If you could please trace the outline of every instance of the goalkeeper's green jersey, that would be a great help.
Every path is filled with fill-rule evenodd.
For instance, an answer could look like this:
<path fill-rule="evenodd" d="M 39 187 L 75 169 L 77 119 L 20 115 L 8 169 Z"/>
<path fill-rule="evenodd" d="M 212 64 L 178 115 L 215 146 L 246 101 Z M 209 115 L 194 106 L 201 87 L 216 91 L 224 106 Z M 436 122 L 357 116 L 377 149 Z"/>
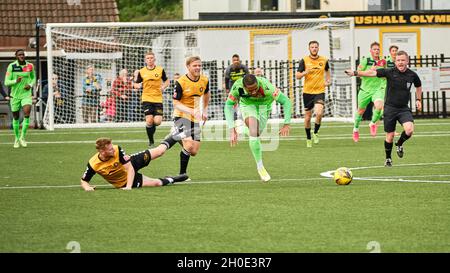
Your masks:
<path fill-rule="evenodd" d="M 233 122 L 232 106 L 239 102 L 240 105 L 245 106 L 249 106 L 251 105 L 261 107 L 265 107 L 267 112 L 270 113 L 273 101 L 276 101 L 283 105 L 284 113 L 284 123 L 289 125 L 291 117 L 291 103 L 288 97 L 282 93 L 279 89 L 275 88 L 266 78 L 262 77 L 257 77 L 259 97 L 250 96 L 243 84 L 243 78 L 237 80 L 233 85 L 227 99 L 225 107 L 225 113 L 229 128 L 234 127 Z"/>
<path fill-rule="evenodd" d="M 21 99 L 32 96 L 32 90 L 31 88 L 27 90 L 24 87 L 28 85 L 34 86 L 35 82 L 35 72 L 33 64 L 25 61 L 25 65 L 20 65 L 18 61 L 16 61 L 9 64 L 7 70 L 5 78 L 5 85 L 11 88 L 10 97 L 17 99 Z M 18 83 L 16 82 L 18 77 L 22 77 L 22 80 Z"/>
<path fill-rule="evenodd" d="M 360 90 L 370 93 L 378 91 L 380 89 L 384 89 L 386 85 L 386 82 L 385 78 L 371 77 L 361 77 L 362 81 L 361 82 Z M 371 57 L 364 57 L 366 58 L 362 58 L 361 62 L 358 68 L 358 70 L 365 71 L 370 69 L 374 66 L 376 69 L 385 68 L 386 66 L 386 60 L 382 59 L 381 59 L 377 61 L 375 60 Z"/>

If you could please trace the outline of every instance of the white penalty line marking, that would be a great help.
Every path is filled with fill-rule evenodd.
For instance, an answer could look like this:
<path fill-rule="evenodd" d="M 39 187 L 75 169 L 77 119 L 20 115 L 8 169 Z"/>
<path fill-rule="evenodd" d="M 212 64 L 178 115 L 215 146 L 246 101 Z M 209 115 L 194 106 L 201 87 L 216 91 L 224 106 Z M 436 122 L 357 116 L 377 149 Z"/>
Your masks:
<path fill-rule="evenodd" d="M 450 177 L 450 175 L 424 175 L 418 176 L 401 176 L 379 177 L 354 177 L 355 180 L 372 181 L 395 182 L 425 183 L 433 183 L 450 184 L 450 181 L 442 180 L 444 181 L 418 180 L 405 179 L 403 178 L 426 177 Z M 250 180 L 229 180 L 207 181 L 181 182 L 175 185 L 185 185 L 208 184 L 242 183 L 253 183 L 258 182 L 263 184 L 267 183 L 257 179 Z M 58 189 L 63 188 L 80 188 L 80 185 L 37 185 L 35 186 L 4 186 L 0 187 L 0 190 L 11 189 L 49 189 L 54 188 Z M 300 181 L 323 180 L 331 178 L 335 170 L 327 171 L 320 174 L 323 177 L 311 178 L 297 178 L 275 179 L 271 179 L 271 181 Z M 450 165 L 450 162 L 434 162 L 432 163 L 421 163 L 403 164 L 395 165 L 395 167 L 420 166 L 433 165 Z M 374 169 L 379 168 L 386 168 L 383 166 L 367 166 L 363 167 L 348 168 L 351 170 Z M 113 187 L 110 185 L 92 185 L 96 187 Z"/>
<path fill-rule="evenodd" d="M 28 144 L 92 144 L 96 142 L 92 140 L 74 140 L 72 141 L 27 141 Z M 351 135 L 345 134 L 341 136 L 331 135 L 329 137 L 325 136 L 320 137 L 321 140 L 351 140 Z M 438 134 L 414 134 L 414 138 L 429 137 L 450 137 L 450 132 L 443 132 Z M 149 141 L 145 139 L 119 139 L 113 141 L 116 143 L 146 143 Z M 287 137 L 279 137 L 278 140 L 281 141 L 289 141 L 304 140 L 304 136 L 289 136 Z M 227 138 L 220 138 L 222 139 L 215 138 L 211 139 L 203 138 L 202 141 L 209 142 L 227 142 L 230 140 Z M 365 139 L 372 139 L 383 138 L 386 136 L 381 135 L 374 138 L 368 134 L 360 134 L 360 138 Z M 263 141 L 270 141 L 276 139 L 273 137 L 266 137 L 262 136 L 261 139 Z M 13 145 L 13 142 L 3 142 L 5 143 L 0 143 L 0 145 Z M 246 137 L 240 139 L 240 141 L 245 141 L 249 139 Z"/>
<path fill-rule="evenodd" d="M 121 128 L 119 123 L 118 128 L 110 128 L 110 130 L 100 130 L 98 131 L 92 130 L 96 128 L 86 128 L 82 129 L 78 128 L 72 129 L 58 129 L 55 131 L 45 131 L 41 132 L 33 131 L 32 135 L 80 135 L 105 134 L 120 134 L 141 133 L 142 131 L 141 129 L 131 128 L 128 130 Z M 433 123 L 428 122 L 414 121 L 415 125 L 422 126 L 435 126 L 439 125 L 446 126 L 450 126 L 450 122 L 437 122 Z M 337 125 L 323 124 L 321 128 L 353 128 L 353 122 L 342 122 L 345 124 Z M 12 136 L 10 130 L 0 130 L 0 136 Z M 290 128 L 304 128 L 303 123 L 292 123 Z M 217 126 L 220 132 L 229 130 L 225 128 L 225 125 Z M 172 126 L 161 126 L 164 128 L 169 128 Z M 382 129 L 382 123 L 378 126 Z"/>
<path fill-rule="evenodd" d="M 258 182 L 264 184 L 269 183 L 273 181 L 304 181 L 319 180 L 323 180 L 328 179 L 323 177 L 318 177 L 316 178 L 300 178 L 298 179 L 294 178 L 288 179 L 290 178 L 282 179 L 272 179 L 268 182 L 263 182 L 257 179 L 249 180 L 229 180 L 207 181 L 181 182 L 175 184 L 177 185 L 184 185 L 184 184 L 188 185 L 205 184 L 215 184 L 238 183 L 253 183 Z M 37 185 L 35 186 L 4 186 L 0 187 L 0 190 L 9 189 L 42 189 L 57 188 L 55 189 L 62 188 L 81 188 L 81 185 Z M 91 185 L 97 187 L 108 187 L 112 188 L 112 185 Z"/>
<path fill-rule="evenodd" d="M 373 181 L 394 182 L 398 182 L 421 183 L 431 183 L 450 184 L 450 180 L 429 180 L 407 179 L 403 178 L 426 177 L 446 177 L 450 176 L 450 175 L 423 175 L 421 176 L 398 176 L 376 177 L 354 177 L 353 180 Z M 402 164 L 394 165 L 393 168 L 398 167 L 418 166 L 439 165 L 450 165 L 450 162 L 432 162 L 428 163 L 420 163 Z M 365 166 L 367 167 L 362 167 L 348 168 L 351 170 L 376 169 L 377 168 L 387 168 L 384 166 Z M 320 175 L 324 177 L 329 178 L 333 177 L 335 170 L 323 172 Z"/>

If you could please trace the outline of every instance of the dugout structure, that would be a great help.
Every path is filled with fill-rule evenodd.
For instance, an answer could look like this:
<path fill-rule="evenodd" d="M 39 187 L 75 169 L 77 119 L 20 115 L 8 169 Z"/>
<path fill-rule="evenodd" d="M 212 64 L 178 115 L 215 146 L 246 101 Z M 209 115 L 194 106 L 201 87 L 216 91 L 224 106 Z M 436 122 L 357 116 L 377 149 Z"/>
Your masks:
<path fill-rule="evenodd" d="M 210 120 L 207 124 L 224 124 L 223 106 L 227 95 L 224 89 L 224 71 L 219 64 L 229 60 L 236 52 L 252 71 L 263 64 L 264 75 L 290 98 L 293 104 L 293 122 L 301 121 L 303 116 L 303 104 L 301 95 L 303 83 L 295 78 L 300 58 L 309 54 L 308 47 L 309 40 L 317 40 L 320 44 L 319 54 L 329 58 L 332 78 L 332 84 L 326 91 L 326 120 L 352 120 L 356 105 L 356 81 L 344 74 L 344 69 L 354 69 L 354 25 L 353 18 L 326 18 L 322 19 L 257 20 L 239 21 L 198 21 L 123 23 L 54 23 L 46 25 L 49 92 L 48 106 L 44 118 L 44 124 L 47 129 L 62 128 L 116 127 L 143 126 L 144 117 L 141 108 L 140 97 L 142 90 L 131 88 L 123 91 L 127 97 L 126 102 L 120 101 L 113 89 L 114 81 L 122 69 L 127 69 L 131 82 L 135 71 L 145 66 L 144 54 L 149 51 L 155 52 L 156 64 L 162 66 L 171 82 L 175 73 L 186 74 L 185 57 L 196 55 L 201 57 L 203 65 L 203 73 L 210 78 L 211 101 L 208 109 Z M 88 66 L 93 66 L 100 86 L 95 95 L 95 119 L 86 123 L 83 119 L 83 104 L 87 96 L 83 89 L 83 82 Z M 164 121 L 171 121 L 173 108 L 172 103 L 173 81 L 163 94 L 164 106 Z M 272 123 L 282 119 L 282 110 L 279 105 L 274 104 L 272 112 Z M 116 98 L 115 113 L 121 117 L 106 118 L 111 102 L 111 97 Z M 58 74 L 58 83 L 53 85 L 52 74 Z M 61 97 L 54 96 L 55 89 L 59 89 Z"/>

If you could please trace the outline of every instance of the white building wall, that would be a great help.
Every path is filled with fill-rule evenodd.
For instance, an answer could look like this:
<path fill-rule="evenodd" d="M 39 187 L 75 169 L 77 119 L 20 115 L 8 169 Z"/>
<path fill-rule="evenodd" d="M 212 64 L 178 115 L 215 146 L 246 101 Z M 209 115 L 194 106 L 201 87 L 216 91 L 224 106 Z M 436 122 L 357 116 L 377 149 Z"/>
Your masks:
<path fill-rule="evenodd" d="M 234 3 L 239 0 L 222 0 L 218 1 L 214 0 L 183 0 L 183 20 L 195 20 L 199 18 L 199 12 L 230 12 L 230 2 Z M 236 5 L 232 8 L 235 9 Z M 236 9 L 232 11 L 237 11 Z"/>
<path fill-rule="evenodd" d="M 242 60 L 250 60 L 250 30 L 204 30 L 199 32 L 199 53 L 203 60 L 213 60 L 226 61 L 230 60 L 232 55 L 236 53 L 239 54 Z M 295 30 L 291 32 L 292 40 L 292 59 L 298 59 L 309 54 L 308 47 L 309 40 L 317 40 L 320 44 L 320 55 L 330 56 L 328 31 L 325 30 L 312 32 L 307 30 Z M 436 42 L 437 37 L 450 37 L 450 28 L 445 27 L 441 28 L 422 27 L 421 30 L 421 55 L 428 55 L 444 53 L 447 54 L 450 52 L 450 45 L 447 43 Z M 375 41 L 379 42 L 380 32 L 380 28 L 355 28 L 355 54 L 358 47 L 360 48 L 360 56 L 369 56 L 370 44 Z M 352 46 L 348 44 L 349 39 L 348 33 L 343 31 L 333 31 L 333 38 L 340 38 L 341 48 L 334 51 L 334 58 L 346 58 L 351 55 Z"/>
<path fill-rule="evenodd" d="M 239 54 L 242 60 L 250 60 L 250 52 L 251 48 L 250 33 L 251 30 L 246 29 L 244 30 L 198 30 L 198 43 L 196 48 L 179 50 L 185 47 L 184 35 L 178 34 L 172 41 L 173 45 L 176 49 L 172 53 L 174 60 L 183 59 L 188 56 L 197 54 L 201 56 L 202 60 L 209 61 L 213 60 L 226 61 L 230 60 L 232 55 L 236 53 Z M 326 30 L 293 30 L 291 33 L 291 54 L 293 59 L 299 59 L 309 54 L 308 47 L 309 40 L 317 40 L 320 44 L 320 55 L 330 56 L 329 41 L 329 32 Z M 450 51 L 450 44 L 443 42 L 439 42 L 440 37 L 450 37 L 450 27 L 421 27 L 420 32 L 421 36 L 420 41 L 421 55 L 431 55 L 444 53 L 448 55 Z M 360 56 L 369 56 L 370 44 L 375 41 L 382 43 L 380 40 L 380 28 L 355 28 L 355 57 L 357 57 L 357 48 L 359 47 Z M 348 32 L 335 30 L 332 37 L 340 39 L 340 48 L 334 51 L 334 58 L 348 58 L 351 54 L 352 47 L 349 43 L 349 39 Z M 184 64 L 180 65 L 178 63 L 174 69 L 185 71 Z"/>
<path fill-rule="evenodd" d="M 330 0 L 324 1 L 326 0 L 321 0 L 321 11 L 367 11 L 368 9 L 368 1 L 370 0 Z"/>
<path fill-rule="evenodd" d="M 315 40 L 319 42 L 319 55 L 329 56 L 329 52 L 328 33 L 327 31 L 317 31 L 313 32 L 306 30 L 301 30 L 292 32 L 292 55 L 293 59 L 300 59 L 309 54 L 309 47 L 308 45 L 310 40 Z"/>
<path fill-rule="evenodd" d="M 231 60 L 233 54 L 239 54 L 242 60 L 250 60 L 250 36 L 248 30 L 204 30 L 199 32 L 199 42 L 200 52 L 202 59 L 207 60 L 220 60 L 218 61 L 227 60 Z"/>
<path fill-rule="evenodd" d="M 221 61 L 226 61 L 230 60 L 232 55 L 236 53 L 239 54 L 242 60 L 250 60 L 251 43 L 250 38 L 250 34 L 251 30 L 199 30 L 199 48 L 202 59 L 206 61 L 216 60 Z M 308 30 L 292 30 L 291 35 L 292 42 L 291 53 L 293 59 L 299 59 L 309 54 L 308 44 L 312 40 L 317 40 L 320 44 L 320 55 L 330 56 L 329 37 L 329 32 L 326 30 L 318 30 L 314 31 Z M 350 38 L 348 31 L 341 30 L 337 31 L 333 31 L 333 38 L 340 38 L 341 48 L 334 51 L 334 58 L 348 58 L 351 54 L 352 47 L 349 43 Z M 283 56 L 288 54 L 279 54 Z"/>
<path fill-rule="evenodd" d="M 360 48 L 360 57 L 365 56 L 369 56 L 370 54 L 370 44 L 375 41 L 380 42 L 379 39 L 379 28 L 355 28 L 355 51 L 359 46 Z M 357 52 L 355 54 L 355 58 L 357 58 L 358 57 Z"/>
<path fill-rule="evenodd" d="M 249 5 L 248 0 L 220 0 L 225 2 L 228 1 L 229 3 L 229 11 L 232 12 L 245 12 L 249 11 Z M 216 2 L 215 0 L 214 2 Z M 218 0 L 217 2 L 219 2 Z M 215 9 L 214 11 L 216 11 Z"/>
<path fill-rule="evenodd" d="M 450 27 L 420 27 L 420 55 L 434 55 L 443 53 L 447 55 L 450 53 L 450 43 L 441 42 L 441 37 L 450 37 Z M 355 49 L 360 46 L 360 52 L 361 56 L 369 56 L 370 44 L 375 41 L 382 43 L 380 40 L 380 28 L 355 28 Z M 383 46 L 383 52 L 385 49 Z"/>
<path fill-rule="evenodd" d="M 260 11 L 261 5 L 259 0 L 183 0 L 183 20 L 194 20 L 199 18 L 199 12 L 239 12 Z M 368 0 L 321 0 L 321 11 L 361 11 L 368 10 Z M 295 8 L 291 0 L 278 0 L 278 12 L 289 12 L 294 11 Z M 250 3 L 258 9 L 256 10 L 250 10 Z M 296 9 L 299 10 L 304 10 L 305 2 L 303 2 L 302 9 Z"/>
<path fill-rule="evenodd" d="M 446 39 L 448 42 L 448 37 L 450 37 L 450 27 L 435 28 L 431 27 L 421 28 L 421 55 L 434 55 L 444 53 L 447 57 L 450 53 L 450 43 L 445 41 Z"/>

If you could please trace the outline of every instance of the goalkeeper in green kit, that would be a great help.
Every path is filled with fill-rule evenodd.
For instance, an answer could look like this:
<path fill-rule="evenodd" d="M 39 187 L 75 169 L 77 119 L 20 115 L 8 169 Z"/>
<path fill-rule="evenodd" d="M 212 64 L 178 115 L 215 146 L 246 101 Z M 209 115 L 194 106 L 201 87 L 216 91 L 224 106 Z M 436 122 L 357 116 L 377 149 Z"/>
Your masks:
<path fill-rule="evenodd" d="M 263 181 L 268 181 L 272 179 L 264 167 L 262 160 L 262 153 L 260 136 L 265 128 L 272 109 L 272 104 L 274 100 L 283 105 L 284 113 L 284 124 L 278 133 L 282 136 L 288 136 L 290 131 L 291 107 L 291 103 L 288 97 L 282 93 L 279 89 L 274 87 L 268 80 L 262 77 L 257 77 L 252 74 L 248 74 L 236 81 L 233 85 L 225 105 L 225 115 L 228 127 L 230 130 L 230 141 L 232 146 L 237 145 L 237 133 L 234 122 L 233 114 L 233 106 L 238 103 L 246 126 L 245 130 L 249 137 L 249 145 L 252 153 L 257 165 L 257 169 L 260 176 Z"/>
<path fill-rule="evenodd" d="M 25 140 L 26 133 L 29 126 L 32 101 L 32 88 L 35 84 L 36 79 L 35 76 L 35 72 L 33 64 L 25 61 L 25 54 L 24 50 L 20 49 L 15 52 L 16 61 L 9 64 L 5 78 L 5 85 L 11 88 L 10 99 L 11 110 L 13 115 L 13 129 L 15 137 L 14 148 L 19 148 L 20 146 L 27 147 L 27 143 Z M 19 131 L 20 123 L 19 125 L 20 110 L 22 107 L 24 114 L 24 119 L 22 125 L 22 132 Z"/>

